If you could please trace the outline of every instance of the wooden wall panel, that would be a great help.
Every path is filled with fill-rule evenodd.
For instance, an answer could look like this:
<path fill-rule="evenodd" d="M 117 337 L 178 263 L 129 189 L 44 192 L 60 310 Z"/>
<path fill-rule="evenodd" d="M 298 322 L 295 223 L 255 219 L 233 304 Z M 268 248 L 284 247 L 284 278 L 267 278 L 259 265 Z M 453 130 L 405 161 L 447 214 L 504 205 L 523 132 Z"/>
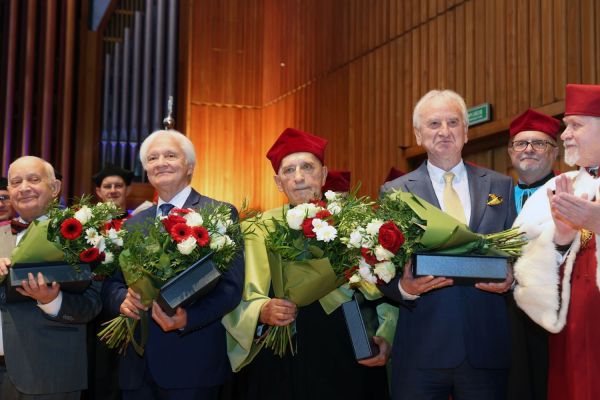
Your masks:
<path fill-rule="evenodd" d="M 199 0 L 194 3 L 194 15 L 198 18 L 188 34 L 192 43 L 189 104 L 192 108 L 187 132 L 197 145 L 200 160 L 194 182 L 207 194 L 239 204 L 243 195 L 251 195 L 252 204 L 266 209 L 278 205 L 285 200 L 276 190 L 272 180 L 273 172 L 264 155 L 279 133 L 290 125 L 327 138 L 330 142 L 326 157 L 330 168 L 352 170 L 353 182 L 362 181 L 362 193 L 375 195 L 390 166 L 410 169 L 423 158 L 423 150 L 416 146 L 412 127 L 412 109 L 416 101 L 431 88 L 450 88 L 464 96 L 469 107 L 488 101 L 493 106 L 493 121 L 470 129 L 470 139 L 464 158 L 511 175 L 512 171 L 506 152 L 507 128 L 512 119 L 530 106 L 558 116 L 564 108 L 564 87 L 567 82 L 599 82 L 600 75 L 600 31 L 597 27 L 600 9 L 594 0 L 384 0 L 377 1 L 360 0 Z M 223 55 L 210 46 L 225 41 L 238 53 Z M 230 21 L 210 32 L 204 25 L 214 16 Z"/>

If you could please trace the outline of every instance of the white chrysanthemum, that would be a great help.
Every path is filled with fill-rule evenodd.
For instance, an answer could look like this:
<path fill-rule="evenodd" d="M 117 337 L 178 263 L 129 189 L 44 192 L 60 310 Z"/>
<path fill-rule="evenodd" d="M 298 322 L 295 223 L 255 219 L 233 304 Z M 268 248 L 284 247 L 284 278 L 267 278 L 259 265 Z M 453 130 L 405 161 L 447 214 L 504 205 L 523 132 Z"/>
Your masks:
<path fill-rule="evenodd" d="M 316 234 L 316 239 L 320 241 L 327 242 L 329 242 L 333 240 L 337 237 L 337 232 L 336 228 L 325 223 L 326 224 L 322 226 L 318 229 L 313 229 Z"/>
<path fill-rule="evenodd" d="M 93 246 L 96 246 L 100 239 L 100 236 L 98 232 L 95 228 L 87 228 L 85 232 L 86 236 L 85 237 L 87 243 Z"/>
<path fill-rule="evenodd" d="M 217 251 L 221 249 L 225 246 L 230 246 L 234 244 L 232 240 L 229 236 L 225 235 L 215 235 L 211 237 L 210 246 L 210 248 Z"/>
<path fill-rule="evenodd" d="M 84 205 L 80 209 L 75 212 L 74 216 L 82 225 L 88 222 L 92 217 L 92 211 L 89 207 Z"/>
<path fill-rule="evenodd" d="M 395 267 L 393 263 L 388 261 L 383 262 L 375 264 L 373 271 L 380 279 L 387 283 L 395 276 Z"/>
<path fill-rule="evenodd" d="M 334 191 L 330 190 L 329 190 L 324 193 L 325 198 L 329 201 L 333 201 L 336 200 L 337 196 L 337 195 Z"/>
<path fill-rule="evenodd" d="M 288 210 L 286 214 L 286 220 L 290 228 L 296 230 L 301 230 L 301 225 L 305 218 L 305 210 L 300 209 L 295 207 L 295 208 Z"/>
<path fill-rule="evenodd" d="M 117 231 L 113 228 L 112 228 L 108 230 L 107 235 L 110 241 L 115 245 L 119 247 L 123 247 L 123 240 L 122 238 Z"/>
<path fill-rule="evenodd" d="M 314 218 L 312 221 L 313 231 L 317 232 L 315 231 L 317 230 L 330 225 L 325 221 L 323 220 L 318 218 Z"/>
<path fill-rule="evenodd" d="M 350 234 L 350 239 L 347 247 L 351 247 L 358 248 L 362 247 L 362 243 L 363 239 L 362 230 L 363 229 L 359 228 L 355 230 Z"/>
<path fill-rule="evenodd" d="M 360 275 L 362 279 L 368 282 L 375 284 L 377 283 L 377 278 L 372 274 L 370 265 L 366 263 L 366 262 L 362 256 L 359 262 L 359 268 L 358 270 Z"/>
<path fill-rule="evenodd" d="M 332 202 L 327 205 L 327 209 L 331 214 L 335 215 L 340 213 L 342 209 L 340 205 L 336 202 Z"/>
<path fill-rule="evenodd" d="M 380 245 L 377 245 L 374 250 L 374 253 L 378 261 L 386 261 L 390 260 L 394 257 L 394 253 L 391 252 L 384 248 Z"/>
<path fill-rule="evenodd" d="M 202 226 L 203 222 L 204 222 L 202 217 L 199 213 L 195 212 L 190 212 L 186 214 L 185 213 L 184 218 L 188 226 L 194 227 L 198 226 Z"/>
<path fill-rule="evenodd" d="M 197 244 L 195 238 L 192 236 L 189 237 L 183 241 L 177 244 L 177 248 L 179 252 L 185 255 L 189 254 L 196 248 Z"/>
<path fill-rule="evenodd" d="M 113 262 L 114 260 L 114 255 L 113 253 L 109 251 L 105 251 L 104 255 L 105 255 L 104 259 L 102 262 L 102 264 L 108 264 Z"/>
<path fill-rule="evenodd" d="M 379 232 L 380 227 L 383 225 L 383 221 L 378 219 L 373 219 L 372 221 L 367 224 L 366 231 L 369 235 L 377 235 Z"/>

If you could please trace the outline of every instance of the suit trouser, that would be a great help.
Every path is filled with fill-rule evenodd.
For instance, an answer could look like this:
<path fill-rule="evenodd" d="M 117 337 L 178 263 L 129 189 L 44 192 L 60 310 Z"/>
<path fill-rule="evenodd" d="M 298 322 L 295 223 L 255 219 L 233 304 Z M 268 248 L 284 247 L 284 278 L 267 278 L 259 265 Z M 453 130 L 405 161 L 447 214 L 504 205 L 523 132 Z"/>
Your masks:
<path fill-rule="evenodd" d="M 79 400 L 81 396 L 81 391 L 72 392 L 47 394 L 26 394 L 19 392 L 12 382 L 8 375 L 4 362 L 3 357 L 0 360 L 0 399 L 5 400 Z"/>

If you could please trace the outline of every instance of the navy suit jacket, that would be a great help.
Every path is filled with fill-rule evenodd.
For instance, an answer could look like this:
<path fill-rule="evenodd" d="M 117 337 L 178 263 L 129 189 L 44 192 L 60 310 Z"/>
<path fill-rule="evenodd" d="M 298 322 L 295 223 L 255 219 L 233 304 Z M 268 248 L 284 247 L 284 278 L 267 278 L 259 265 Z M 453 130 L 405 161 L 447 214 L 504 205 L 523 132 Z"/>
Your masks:
<path fill-rule="evenodd" d="M 472 286 L 451 286 L 425 293 L 413 301 L 403 301 L 398 288 L 399 276 L 380 289 L 388 296 L 400 302 L 399 316 L 392 354 L 394 367 L 405 368 L 456 368 L 466 359 L 474 368 L 509 368 L 509 334 L 505 296 L 479 290 Z M 512 179 L 490 170 L 466 164 L 472 210 L 469 226 L 472 231 L 483 233 L 492 233 L 510 228 L 515 217 Z M 434 205 L 440 207 L 427 170 L 426 161 L 419 168 L 408 174 L 384 184 L 380 191 L 384 193 L 394 189 L 414 193 Z M 495 194 L 505 199 L 501 204 L 493 206 L 487 205 L 489 194 Z"/>
<path fill-rule="evenodd" d="M 137 389 L 142 385 L 145 368 L 149 368 L 152 377 L 159 386 L 166 389 L 173 389 L 214 386 L 222 384 L 231 374 L 231 369 L 227 355 L 225 330 L 220 321 L 222 317 L 237 306 L 241 299 L 244 279 L 244 269 L 243 257 L 241 253 L 232 263 L 213 290 L 193 304 L 185 308 L 187 315 L 187 325 L 183 331 L 164 332 L 149 315 L 149 336 L 143 357 L 138 356 L 130 345 L 119 365 L 119 382 L 121 389 L 128 390 Z M 120 306 L 126 295 L 127 287 L 120 272 L 105 282 L 102 293 L 103 304 L 111 315 L 118 316 Z M 135 229 L 149 219 L 154 219 L 156 215 L 156 205 L 140 213 L 127 221 L 125 225 L 126 229 Z M 200 208 L 211 203 L 222 204 L 193 190 L 183 206 L 187 208 Z M 238 215 L 236 209 L 228 204 L 232 210 L 232 218 L 237 221 Z"/>

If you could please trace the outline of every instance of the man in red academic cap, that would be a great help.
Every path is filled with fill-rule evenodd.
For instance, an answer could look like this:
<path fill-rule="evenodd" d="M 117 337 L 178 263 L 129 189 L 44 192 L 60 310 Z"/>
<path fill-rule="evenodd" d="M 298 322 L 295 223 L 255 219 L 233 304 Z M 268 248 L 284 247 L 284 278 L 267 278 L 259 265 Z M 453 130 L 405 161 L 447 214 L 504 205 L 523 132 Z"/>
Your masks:
<path fill-rule="evenodd" d="M 270 273 L 266 248 L 263 235 L 255 230 L 256 235 L 245 238 L 246 279 L 242 301 L 234 311 L 223 318 L 222 322 L 227 331 L 229 358 L 234 371 L 239 371 L 235 378 L 233 398 L 264 400 L 326 399 L 341 398 L 348 400 L 383 399 L 387 398 L 387 383 L 385 367 L 395 326 L 395 316 L 389 308 L 387 314 L 393 316 L 382 323 L 373 340 L 379 346 L 380 352 L 377 356 L 357 362 L 348 335 L 341 307 L 327 314 L 319 300 L 300 309 L 288 300 L 275 298 L 270 290 Z M 289 127 L 280 135 L 267 154 L 275 173 L 274 179 L 278 189 L 286 195 L 289 205 L 265 212 L 263 216 L 265 222 L 275 218 L 281 218 L 285 210 L 313 199 L 321 199 L 323 186 L 328 172 L 324 162 L 324 154 L 327 140 Z M 293 337 L 298 353 L 293 356 L 289 352 L 281 358 L 273 353 L 271 349 L 257 345 L 255 339 L 263 334 L 269 326 L 286 326 L 293 323 L 298 333 Z"/>
<path fill-rule="evenodd" d="M 509 128 L 510 137 L 508 147 L 508 152 L 514 169 L 518 176 L 518 184 L 514 187 L 516 210 L 518 214 L 527 200 L 534 192 L 555 176 L 552 168 L 558 154 L 558 150 L 556 142 L 558 133 L 560 129 L 560 121 L 552 117 L 531 109 L 528 109 L 512 121 Z M 511 296 L 508 301 L 511 332 L 511 367 L 509 371 L 508 399 L 515 400 L 546 400 L 546 395 L 548 360 L 548 345 L 547 332 L 528 317 L 523 311 L 519 309 Z"/>
<path fill-rule="evenodd" d="M 584 85 L 568 84 L 566 90 L 565 113 L 564 121 L 566 128 L 561 137 L 564 142 L 566 164 L 580 166 L 579 170 L 566 173 L 552 179 L 529 199 L 515 222 L 526 232 L 531 242 L 525 247 L 522 256 L 515 265 L 515 276 L 518 283 L 514 292 L 515 301 L 533 320 L 550 332 L 549 345 L 548 400 L 590 400 L 600 398 L 600 347 L 596 344 L 600 334 L 600 278 L 598 274 L 599 260 L 597 237 L 600 232 L 600 209 L 598 169 L 600 158 L 600 85 Z"/>

